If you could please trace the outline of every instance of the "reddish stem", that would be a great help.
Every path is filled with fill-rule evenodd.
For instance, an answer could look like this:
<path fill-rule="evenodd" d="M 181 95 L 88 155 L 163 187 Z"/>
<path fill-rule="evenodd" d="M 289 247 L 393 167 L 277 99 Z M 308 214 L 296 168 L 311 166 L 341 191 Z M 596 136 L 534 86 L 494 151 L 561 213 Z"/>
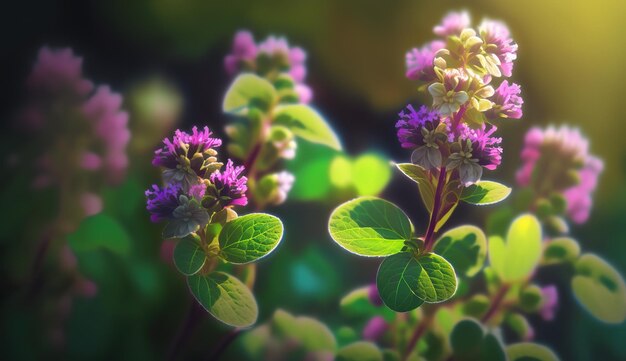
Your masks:
<path fill-rule="evenodd" d="M 443 166 L 440 170 L 438 180 L 436 191 L 435 191 L 433 208 L 429 222 L 427 230 L 424 237 L 424 247 L 427 252 L 431 250 L 433 245 L 434 236 L 436 225 L 439 221 L 438 216 L 440 211 L 442 199 L 441 198 L 446 181 L 446 168 Z"/>
<path fill-rule="evenodd" d="M 487 323 L 497 312 L 502 304 L 502 302 L 510 288 L 510 284 L 503 284 L 498 291 L 495 296 L 489 308 L 486 312 L 481 319 L 481 323 Z"/>
<path fill-rule="evenodd" d="M 433 315 L 427 315 L 423 319 L 418 326 L 414 331 L 412 335 L 402 360 L 407 360 L 413 350 L 416 346 L 419 340 L 427 330 L 432 321 Z"/>

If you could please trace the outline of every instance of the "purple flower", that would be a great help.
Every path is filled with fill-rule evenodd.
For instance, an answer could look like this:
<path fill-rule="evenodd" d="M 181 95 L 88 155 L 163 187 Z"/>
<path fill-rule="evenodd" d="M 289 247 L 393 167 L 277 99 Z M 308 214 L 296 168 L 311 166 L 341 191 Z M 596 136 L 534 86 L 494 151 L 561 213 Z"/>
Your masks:
<path fill-rule="evenodd" d="M 376 284 L 371 284 L 368 288 L 368 298 L 371 303 L 375 306 L 379 307 L 383 305 L 383 302 L 378 291 Z"/>
<path fill-rule="evenodd" d="M 543 319 L 547 321 L 550 321 L 554 319 L 559 300 L 557 288 L 553 285 L 549 285 L 551 286 L 542 287 L 541 290 L 543 297 L 543 302 L 540 310 L 540 314 Z"/>
<path fill-rule="evenodd" d="M 482 167 L 494 171 L 501 162 L 502 148 L 499 146 L 502 140 L 501 138 L 492 136 L 497 129 L 494 125 L 489 130 L 484 123 L 479 129 L 472 129 L 465 126 L 463 134 L 459 136 L 458 141 L 452 148 L 452 153 L 449 157 L 447 167 L 451 169 L 458 168 L 459 176 L 462 184 L 468 186 L 479 181 L 482 176 Z"/>
<path fill-rule="evenodd" d="M 462 31 L 470 25 L 470 18 L 469 14 L 465 11 L 461 12 L 452 12 L 446 15 L 443 19 L 441 24 L 434 27 L 433 31 L 436 35 L 444 37 L 452 35 L 460 35 Z"/>
<path fill-rule="evenodd" d="M 156 151 L 152 164 L 166 168 L 163 174 L 164 180 L 168 183 L 181 183 L 184 189 L 188 189 L 191 185 L 200 183 L 200 179 L 208 176 L 216 170 L 220 168 L 222 164 L 217 162 L 217 152 L 213 149 L 222 145 L 221 139 L 211 137 L 212 133 L 206 125 L 202 131 L 198 131 L 197 127 L 193 127 L 192 134 L 176 130 L 174 137 L 171 140 L 166 138 L 163 142 L 164 146 Z"/>
<path fill-rule="evenodd" d="M 363 329 L 363 339 L 367 341 L 375 341 L 382 337 L 389 327 L 387 323 L 383 317 L 379 316 L 375 316 L 370 319 Z"/>
<path fill-rule="evenodd" d="M 257 54 L 257 47 L 254 41 L 253 35 L 248 31 L 242 31 L 237 31 L 233 42 L 231 54 L 227 55 L 224 60 L 224 65 L 227 72 L 231 76 L 238 72 L 241 68 L 242 64 L 254 62 Z"/>
<path fill-rule="evenodd" d="M 131 135 L 128 126 L 128 113 L 121 110 L 122 98 L 120 94 L 112 92 L 108 86 L 99 86 L 96 91 L 86 102 L 82 108 L 83 115 L 94 123 L 94 132 L 97 138 L 99 138 L 104 147 L 103 164 L 107 177 L 113 182 L 118 182 L 122 179 L 128 164 L 128 159 L 126 153 L 126 148 L 130 140 Z"/>
<path fill-rule="evenodd" d="M 566 211 L 569 217 L 576 223 L 581 224 L 586 222 L 589 217 L 592 205 L 592 195 L 596 188 L 599 175 L 603 169 L 603 162 L 598 158 L 590 156 L 584 166 L 580 171 L 579 176 L 581 182 L 577 185 L 565 190 L 563 194 L 567 203 L 567 207 Z"/>
<path fill-rule="evenodd" d="M 151 221 L 156 223 L 165 220 L 169 221 L 164 230 L 164 238 L 181 238 L 197 230 L 208 222 L 209 216 L 206 210 L 200 204 L 206 188 L 204 184 L 195 185 L 190 188 L 189 193 L 185 193 L 183 187 L 179 184 L 170 184 L 162 188 L 154 185 L 145 192 L 147 199 L 147 208 L 151 215 Z"/>
<path fill-rule="evenodd" d="M 274 197 L 273 203 L 276 205 L 281 204 L 286 201 L 288 195 L 293 185 L 295 178 L 292 174 L 286 171 L 283 171 L 276 174 L 277 185 L 275 199 Z"/>
<path fill-rule="evenodd" d="M 243 206 L 247 205 L 248 201 L 246 194 L 247 188 L 247 178 L 241 175 L 245 168 L 242 166 L 234 167 L 232 160 L 229 159 L 225 168 L 224 171 L 217 171 L 210 176 L 210 180 L 214 187 L 214 198 L 222 207 L 233 206 Z"/>
<path fill-rule="evenodd" d="M 491 119 L 494 119 L 498 117 L 507 118 L 520 119 L 522 116 L 522 108 L 523 100 L 520 95 L 521 91 L 521 87 L 514 83 L 509 84 L 507 80 L 504 80 L 496 90 L 492 100 L 494 104 L 492 108 L 486 112 L 486 116 Z"/>
<path fill-rule="evenodd" d="M 588 140 L 584 138 L 578 129 L 562 126 L 558 128 L 550 127 L 545 129 L 533 128 L 528 131 L 525 138 L 525 144 L 521 154 L 522 166 L 517 173 L 517 183 L 522 186 L 532 186 L 540 197 L 549 197 L 554 192 L 563 194 L 567 204 L 566 213 L 575 223 L 583 223 L 588 219 L 592 204 L 592 195 L 597 185 L 598 178 L 603 169 L 603 162 L 590 154 Z M 540 177 L 536 172 L 541 172 Z"/>
<path fill-rule="evenodd" d="M 483 42 L 483 48 L 487 53 L 495 55 L 499 61 L 499 67 L 503 76 L 510 77 L 512 73 L 513 62 L 517 57 L 517 51 L 518 45 L 514 43 L 510 36 L 509 30 L 505 24 L 498 21 L 484 20 L 479 27 L 479 32 Z"/>
<path fill-rule="evenodd" d="M 52 49 L 48 47 L 44 47 L 39 50 L 37 61 L 27 81 L 27 85 L 30 90 L 37 93 L 50 94 L 57 94 L 61 92 L 68 92 L 72 95 L 77 96 L 86 96 L 93 88 L 92 82 L 82 77 L 82 58 L 75 56 L 70 48 L 56 49 Z"/>
<path fill-rule="evenodd" d="M 429 44 L 425 45 L 421 49 L 415 48 L 406 53 L 406 77 L 411 80 L 418 80 L 428 82 L 434 80 L 436 77 L 433 64 L 436 52 L 445 47 L 445 43 L 441 41 L 434 41 Z"/>
<path fill-rule="evenodd" d="M 171 218 L 174 211 L 179 205 L 178 201 L 179 195 L 183 194 L 182 187 L 178 184 L 170 184 L 162 188 L 154 184 L 151 189 L 146 190 L 145 194 L 147 199 L 147 209 L 151 214 L 151 221 L 155 223 L 165 220 L 167 220 Z"/>
<path fill-rule="evenodd" d="M 432 131 L 440 124 L 440 117 L 438 112 L 422 105 L 417 112 L 410 104 L 397 115 L 400 117 L 396 124 L 398 140 L 403 148 L 410 149 L 415 149 L 425 144 L 424 137 L 422 133 L 422 127 Z"/>

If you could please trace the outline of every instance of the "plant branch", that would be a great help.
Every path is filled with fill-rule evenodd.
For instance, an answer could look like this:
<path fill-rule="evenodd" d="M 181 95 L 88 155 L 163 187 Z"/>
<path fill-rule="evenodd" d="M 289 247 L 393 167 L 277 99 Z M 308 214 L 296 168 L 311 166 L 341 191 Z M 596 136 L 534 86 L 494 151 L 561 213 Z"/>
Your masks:
<path fill-rule="evenodd" d="M 167 355 L 166 360 L 173 361 L 177 359 L 177 356 L 183 347 L 185 342 L 190 336 L 200 320 L 202 311 L 194 298 L 187 312 L 187 314 L 183 322 L 179 327 L 178 331 L 175 336 L 171 341 Z"/>
<path fill-rule="evenodd" d="M 234 342 L 237 338 L 243 331 L 240 329 L 234 329 L 227 334 L 222 338 L 217 346 L 211 355 L 208 360 L 211 361 L 217 361 L 232 342 Z"/>
<path fill-rule="evenodd" d="M 502 304 L 503 300 L 510 288 L 510 284 L 502 284 L 495 296 L 489 308 L 486 312 L 481 319 L 481 323 L 487 323 L 497 312 Z"/>
<path fill-rule="evenodd" d="M 412 352 L 416 346 L 419 340 L 424 334 L 432 322 L 434 316 L 434 312 L 433 314 L 425 315 L 424 317 L 415 329 L 408 344 L 402 359 L 407 360 Z"/>
<path fill-rule="evenodd" d="M 446 170 L 445 166 L 440 169 L 437 186 L 435 193 L 433 207 L 428 226 L 427 230 L 424 237 L 424 245 L 426 252 L 430 251 L 433 245 L 433 241 L 436 225 L 439 220 L 439 214 L 442 202 L 441 198 L 446 182 Z"/>

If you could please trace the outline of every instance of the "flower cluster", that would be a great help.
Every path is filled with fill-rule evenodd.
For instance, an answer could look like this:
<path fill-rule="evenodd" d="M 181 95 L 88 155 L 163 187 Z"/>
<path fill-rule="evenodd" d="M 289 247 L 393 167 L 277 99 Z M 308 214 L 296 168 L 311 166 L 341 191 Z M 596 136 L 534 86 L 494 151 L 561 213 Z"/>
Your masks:
<path fill-rule="evenodd" d="M 442 38 L 418 48 L 412 49 L 406 54 L 407 78 L 421 82 L 433 98 L 433 106 L 443 116 L 451 116 L 456 113 L 460 114 L 458 121 L 464 121 L 475 126 L 499 118 L 512 118 L 519 119 L 522 115 L 521 106 L 523 101 L 520 95 L 520 87 L 516 84 L 510 84 L 505 80 L 496 87 L 493 83 L 494 78 L 512 76 L 513 63 L 517 56 L 517 46 L 511 38 L 508 28 L 501 22 L 484 20 L 477 30 L 470 28 L 470 18 L 466 12 L 449 14 L 443 19 L 442 23 L 434 28 L 434 33 Z"/>
<path fill-rule="evenodd" d="M 298 47 L 290 47 L 286 38 L 270 36 L 264 41 L 260 43 L 255 43 L 253 36 L 249 31 L 240 31 L 235 34 L 231 53 L 224 58 L 224 65 L 229 76 L 242 72 L 253 72 L 267 78 L 271 81 L 275 81 L 281 76 L 288 75 L 294 83 L 294 90 L 300 103 L 309 103 L 312 98 L 312 91 L 304 82 L 307 71 L 305 63 L 306 59 L 306 52 Z"/>
<path fill-rule="evenodd" d="M 241 175 L 244 170 L 244 166 L 234 167 L 232 160 L 228 160 L 226 167 L 222 170 L 223 163 L 218 161 L 216 148 L 222 145 L 221 139 L 211 137 L 212 133 L 206 126 L 200 132 L 197 127 L 193 127 L 191 134 L 177 129 L 172 139 L 164 139 L 162 148 L 156 150 L 152 164 L 163 169 L 164 188 L 154 185 L 145 192 L 147 200 L 147 209 L 150 213 L 152 222 L 168 221 L 164 231 L 164 238 L 180 238 L 197 231 L 208 223 L 212 214 L 227 207 L 247 205 L 247 178 Z"/>
<path fill-rule="evenodd" d="M 432 98 L 432 108 L 423 106 L 417 111 L 410 105 L 399 114 L 400 119 L 396 123 L 397 135 L 402 147 L 413 150 L 411 161 L 427 170 L 434 170 L 444 167 L 449 171 L 455 171 L 461 183 L 466 186 L 479 181 L 484 169 L 495 170 L 501 161 L 501 138 L 493 136 L 498 127 L 490 124 L 493 120 L 500 118 L 521 118 L 523 101 L 520 95 L 521 89 L 519 85 L 504 80 L 494 89 L 493 79 L 511 76 L 513 63 L 516 57 L 517 45 L 513 43 L 505 24 L 488 20 L 483 21 L 477 31 L 469 27 L 470 19 L 466 12 L 449 14 L 434 29 L 434 33 L 442 38 L 408 52 L 406 56 L 407 78 L 423 83 L 421 89 L 427 89 Z"/>
<path fill-rule="evenodd" d="M 38 158 L 37 175 L 32 185 L 39 188 L 54 185 L 72 184 L 71 194 L 76 195 L 77 199 L 62 202 L 74 202 L 82 205 L 83 211 L 81 215 L 63 215 L 77 222 L 80 217 L 100 212 L 102 204 L 97 188 L 103 178 L 110 183 L 118 183 L 123 179 L 128 163 L 126 149 L 130 139 L 130 132 L 128 128 L 128 113 L 122 110 L 122 96 L 104 85 L 94 88 L 94 84 L 82 75 L 82 59 L 74 55 L 72 49 L 53 49 L 44 47 L 39 50 L 38 58 L 26 82 L 27 101 L 18 118 L 18 125 L 35 136 L 39 136 L 43 143 L 41 148 L 47 151 Z M 80 177 L 80 182 L 71 181 Z M 80 183 L 79 190 L 75 185 Z"/>
<path fill-rule="evenodd" d="M 399 113 L 400 119 L 396 122 L 397 135 L 402 147 L 413 150 L 411 161 L 427 170 L 432 170 L 444 166 L 449 170 L 457 170 L 459 178 L 462 184 L 467 185 L 477 182 L 481 177 L 483 168 L 495 170 L 501 161 L 502 148 L 500 146 L 501 138 L 492 136 L 498 127 L 483 124 L 476 130 L 462 123 L 457 124 L 455 129 L 450 118 L 443 117 L 436 111 L 423 106 L 417 111 L 409 104 L 406 109 Z"/>
<path fill-rule="evenodd" d="M 597 185 L 598 178 L 603 169 L 603 161 L 589 153 L 589 142 L 577 129 L 566 126 L 561 127 L 531 128 L 526 135 L 524 147 L 521 154 L 523 165 L 517 173 L 517 182 L 522 186 L 531 187 L 536 193 L 538 202 L 543 203 L 549 202 L 551 210 L 557 211 L 560 207 L 575 223 L 583 223 L 588 219 L 592 204 L 592 195 Z M 565 200 L 565 207 L 557 206 L 561 199 Z"/>

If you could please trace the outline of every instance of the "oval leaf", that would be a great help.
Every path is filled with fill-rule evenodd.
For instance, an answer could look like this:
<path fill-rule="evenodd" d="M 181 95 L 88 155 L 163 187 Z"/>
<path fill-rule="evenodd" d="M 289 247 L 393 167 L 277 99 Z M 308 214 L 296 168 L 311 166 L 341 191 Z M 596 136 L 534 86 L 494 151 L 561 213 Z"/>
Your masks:
<path fill-rule="evenodd" d="M 559 361 L 559 359 L 556 355 L 552 350 L 545 346 L 533 343 L 525 342 L 520 343 L 512 344 L 506 348 L 506 352 L 508 356 L 510 361 L 534 360 L 539 361 Z"/>
<path fill-rule="evenodd" d="M 381 264 L 378 270 L 376 281 L 379 293 L 381 298 L 387 307 L 397 312 L 405 312 L 419 307 L 424 301 L 418 297 L 415 291 L 418 286 L 420 276 L 423 270 L 417 260 L 411 253 L 405 252 L 401 252 L 394 255 L 387 257 Z"/>
<path fill-rule="evenodd" d="M 200 271 L 204 265 L 206 260 L 206 254 L 200 243 L 200 238 L 194 233 L 183 238 L 177 243 L 173 253 L 173 258 L 176 268 L 182 273 L 189 276 L 195 274 Z"/>
<path fill-rule="evenodd" d="M 84 252 L 105 249 L 120 255 L 125 256 L 130 253 L 132 243 L 126 231 L 117 220 L 105 214 L 98 214 L 84 219 L 79 225 L 78 229 L 67 236 L 69 245 L 74 252 Z"/>
<path fill-rule="evenodd" d="M 488 205 L 500 202 L 508 197 L 512 191 L 511 188 L 499 183 L 491 181 L 478 181 L 477 183 L 463 189 L 461 196 L 461 200 L 471 204 L 480 205 Z"/>
<path fill-rule="evenodd" d="M 415 294 L 421 299 L 428 303 L 438 303 L 449 299 L 455 294 L 457 286 L 457 281 L 454 269 L 451 264 L 442 257 L 432 253 L 417 257 L 417 260 L 422 269 L 419 275 L 418 282 L 418 286 L 415 290 Z"/>
<path fill-rule="evenodd" d="M 580 256 L 580 246 L 574 239 L 563 237 L 561 238 L 557 238 L 545 243 L 543 254 L 542 263 L 546 265 L 567 262 L 574 262 Z"/>
<path fill-rule="evenodd" d="M 410 240 L 412 232 L 412 226 L 408 218 L 401 209 L 389 202 L 375 197 L 362 197 L 347 202 L 336 208 L 330 216 L 329 229 L 331 236 L 340 246 L 353 253 L 365 256 L 386 256 L 400 252 L 404 245 L 404 241 Z"/>
<path fill-rule="evenodd" d="M 273 85 L 268 81 L 254 74 L 246 73 L 238 76 L 227 91 L 223 103 L 223 111 L 227 113 L 239 114 L 243 114 L 249 107 L 254 106 L 266 111 L 275 101 L 277 97 L 276 91 Z"/>
<path fill-rule="evenodd" d="M 271 323 L 273 330 L 279 335 L 287 338 L 291 340 L 296 340 L 300 346 L 308 352 L 331 351 L 335 351 L 337 346 L 336 340 L 331 330 L 325 325 L 319 321 L 313 318 L 305 316 L 294 316 L 283 310 L 277 309 L 274 314 Z"/>
<path fill-rule="evenodd" d="M 626 286 L 623 278 L 609 263 L 595 255 L 591 254 L 585 254 L 580 258 L 576 264 L 576 275 L 572 280 L 572 288 L 576 297 L 583 307 L 587 309 L 592 315 L 598 319 L 608 323 L 620 323 L 626 320 Z"/>
<path fill-rule="evenodd" d="M 342 348 L 338 350 L 337 355 L 335 359 L 337 361 L 383 361 L 383 355 L 379 348 L 374 344 L 370 342 L 362 341 L 358 341 L 351 344 L 347 345 Z"/>
<path fill-rule="evenodd" d="M 444 258 L 451 263 L 458 275 L 464 275 L 470 277 L 476 274 L 482 269 L 487 253 L 487 242 L 486 237 L 481 229 L 477 227 L 469 225 L 465 225 L 450 230 L 443 234 L 439 240 L 435 244 L 433 251 Z"/>
<path fill-rule="evenodd" d="M 487 361 L 506 361 L 506 356 L 503 347 L 499 340 L 493 335 L 484 331 L 482 326 L 476 320 L 467 319 L 458 322 L 450 334 L 450 341 L 453 351 L 454 360 L 465 361 L 472 361 L 476 360 Z"/>
<path fill-rule="evenodd" d="M 428 172 L 421 167 L 417 165 L 410 163 L 402 163 L 400 164 L 396 164 L 396 167 L 405 175 L 410 179 L 417 183 L 420 194 L 423 202 L 428 212 L 432 212 L 434 202 L 435 188 L 429 177 Z"/>
<path fill-rule="evenodd" d="M 501 237 L 489 237 L 489 255 L 490 263 L 498 275 L 503 281 L 510 282 L 522 280 L 531 274 L 537 265 L 541 257 L 542 249 L 542 235 L 540 223 L 534 215 L 526 214 L 515 219 L 507 232 L 506 244 Z"/>
<path fill-rule="evenodd" d="M 254 213 L 239 217 L 225 224 L 219 235 L 220 252 L 220 256 L 228 262 L 236 264 L 246 264 L 257 260 L 272 252 L 277 246 L 282 238 L 283 232 L 283 223 L 276 217 L 268 214 L 260 213 Z"/>
<path fill-rule="evenodd" d="M 341 145 L 337 136 L 330 126 L 319 113 L 308 105 L 300 104 L 294 104 L 292 105 L 285 105 L 278 107 L 274 113 L 274 123 L 283 125 L 290 129 L 295 135 L 314 143 L 322 144 L 334 149 L 338 150 L 342 149 Z"/>
<path fill-rule="evenodd" d="M 253 295 L 249 289 L 239 280 L 233 276 L 220 272 L 215 272 L 207 275 L 200 275 L 198 274 L 188 277 L 187 281 L 191 292 L 198 302 L 212 315 L 220 321 L 226 324 L 237 327 L 248 327 L 252 325 L 256 322 L 258 315 L 258 307 Z"/>

